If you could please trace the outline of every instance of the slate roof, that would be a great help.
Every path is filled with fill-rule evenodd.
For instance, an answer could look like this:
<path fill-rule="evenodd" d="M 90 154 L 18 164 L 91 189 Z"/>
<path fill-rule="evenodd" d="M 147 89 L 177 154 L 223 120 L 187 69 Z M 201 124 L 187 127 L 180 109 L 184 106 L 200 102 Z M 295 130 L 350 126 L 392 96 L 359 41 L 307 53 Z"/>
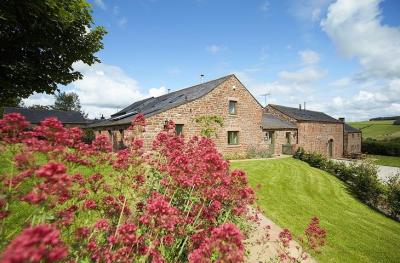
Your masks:
<path fill-rule="evenodd" d="M 26 120 L 33 124 L 37 124 L 47 118 L 51 117 L 55 117 L 64 124 L 86 124 L 87 120 L 83 117 L 81 113 L 76 111 L 69 111 L 47 110 L 41 110 L 24 108 L 16 107 L 4 107 L 4 114 L 13 113 L 19 113 L 25 116 Z"/>
<path fill-rule="evenodd" d="M 340 123 L 342 122 L 322 112 L 313 111 L 296 108 L 288 107 L 279 105 L 269 104 L 269 106 L 277 110 L 290 117 L 299 121 L 310 121 L 321 122 L 336 123 Z"/>
<path fill-rule="evenodd" d="M 286 129 L 295 129 L 297 128 L 296 125 L 284 120 L 282 120 L 275 116 L 271 114 L 268 114 L 264 113 L 262 118 L 262 122 L 261 125 L 263 129 L 271 130 Z"/>
<path fill-rule="evenodd" d="M 137 113 L 141 113 L 148 117 L 165 111 L 172 108 L 182 105 L 200 98 L 207 94 L 228 79 L 234 75 L 229 75 L 210 81 L 193 86 L 173 92 L 157 97 L 153 97 L 135 102 L 123 109 L 112 115 L 111 118 L 104 121 L 89 125 L 89 127 L 99 127 L 108 126 L 125 125 L 130 124 L 132 120 Z"/>
<path fill-rule="evenodd" d="M 357 133 L 362 132 L 358 129 L 353 127 L 348 124 L 345 123 L 344 126 L 344 132 L 347 133 Z"/>

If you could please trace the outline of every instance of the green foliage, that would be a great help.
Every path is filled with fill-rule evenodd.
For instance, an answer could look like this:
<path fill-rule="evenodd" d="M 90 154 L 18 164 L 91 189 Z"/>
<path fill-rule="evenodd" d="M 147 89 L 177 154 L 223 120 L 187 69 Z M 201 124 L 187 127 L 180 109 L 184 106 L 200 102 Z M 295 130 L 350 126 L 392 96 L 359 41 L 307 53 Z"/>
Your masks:
<path fill-rule="evenodd" d="M 271 158 L 272 156 L 271 150 L 269 148 L 260 146 L 252 145 L 248 148 L 246 155 L 248 159 L 263 158 Z"/>
<path fill-rule="evenodd" d="M 351 189 L 357 196 L 360 200 L 372 206 L 377 207 L 378 202 L 383 192 L 383 184 L 379 180 L 377 176 L 377 166 L 371 163 L 367 162 L 361 162 L 360 164 L 354 165 L 354 169 L 351 170 L 356 174 L 352 178 L 352 184 Z"/>
<path fill-rule="evenodd" d="M 201 116 L 195 117 L 194 120 L 196 123 L 200 125 L 201 129 L 201 135 L 210 138 L 213 136 L 217 136 L 217 134 L 218 128 L 223 127 L 223 123 L 224 121 L 223 117 L 215 115 L 203 115 Z"/>
<path fill-rule="evenodd" d="M 43 0 L 27 1 L 5 0 L 0 2 L 0 46 L 0 106 L 9 105 L 16 97 L 25 98 L 36 92 L 52 93 L 57 90 L 57 84 L 66 85 L 82 77 L 81 73 L 73 69 L 73 63 L 80 61 L 89 65 L 100 61 L 94 54 L 103 48 L 102 39 L 106 32 L 104 28 L 99 26 L 93 28 L 93 20 L 91 14 L 91 5 L 85 0 Z"/>
<path fill-rule="evenodd" d="M 80 102 L 78 94 L 77 94 L 73 92 L 65 93 L 67 92 L 60 92 L 56 94 L 55 95 L 55 99 L 54 106 L 51 107 L 56 110 L 67 111 L 76 111 L 81 112 L 86 118 L 86 114 L 82 111 Z"/>
<path fill-rule="evenodd" d="M 400 216 L 400 174 L 398 174 L 390 178 L 386 184 L 387 189 L 386 198 L 386 202 L 392 216 L 395 218 Z"/>
<path fill-rule="evenodd" d="M 82 138 L 82 141 L 86 143 L 91 143 L 95 138 L 94 130 L 90 128 L 86 128 L 88 129 L 84 129 L 84 134 Z"/>
<path fill-rule="evenodd" d="M 367 138 L 367 139 L 362 141 L 362 152 L 372 154 L 383 155 L 396 156 L 400 156 L 400 138 L 394 138 L 382 140 L 371 139 Z"/>

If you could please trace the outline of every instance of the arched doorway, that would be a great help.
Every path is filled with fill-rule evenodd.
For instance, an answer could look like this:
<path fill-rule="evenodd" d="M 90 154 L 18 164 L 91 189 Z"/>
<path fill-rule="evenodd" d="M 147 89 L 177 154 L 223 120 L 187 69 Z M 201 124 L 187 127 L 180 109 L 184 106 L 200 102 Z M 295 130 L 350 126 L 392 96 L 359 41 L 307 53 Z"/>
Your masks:
<path fill-rule="evenodd" d="M 333 156 L 333 139 L 330 139 L 328 142 L 328 154 L 329 158 L 332 158 Z"/>

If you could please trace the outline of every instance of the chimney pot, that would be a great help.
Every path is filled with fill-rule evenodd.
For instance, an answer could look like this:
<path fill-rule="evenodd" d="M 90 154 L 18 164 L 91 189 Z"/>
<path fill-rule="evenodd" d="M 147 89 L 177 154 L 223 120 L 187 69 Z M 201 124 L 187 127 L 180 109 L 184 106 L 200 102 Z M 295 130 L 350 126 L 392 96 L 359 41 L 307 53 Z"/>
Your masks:
<path fill-rule="evenodd" d="M 302 105 L 300 103 L 299 105 L 299 110 L 303 109 L 302 108 Z"/>

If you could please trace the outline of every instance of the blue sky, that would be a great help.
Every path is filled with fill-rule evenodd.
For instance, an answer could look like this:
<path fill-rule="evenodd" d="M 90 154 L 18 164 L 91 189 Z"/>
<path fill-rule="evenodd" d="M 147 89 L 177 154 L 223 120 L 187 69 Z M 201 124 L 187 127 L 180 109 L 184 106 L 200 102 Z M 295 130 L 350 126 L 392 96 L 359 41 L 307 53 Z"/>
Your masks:
<path fill-rule="evenodd" d="M 209 80 L 233 73 L 239 78 L 260 102 L 264 103 L 263 93 L 271 93 L 266 102 L 294 106 L 306 101 L 308 109 L 324 111 L 336 117 L 344 116 L 349 120 L 358 120 L 381 115 L 400 115 L 400 15 L 400 2 L 395 0 L 337 0 L 238 1 L 186 0 L 177 1 L 155 0 L 91 0 L 95 24 L 104 26 L 108 32 L 104 40 L 104 48 L 98 55 L 103 63 L 90 67 L 78 62 L 74 67 L 84 73 L 85 78 L 60 89 L 79 93 L 84 109 L 93 117 L 106 116 L 136 100 L 165 93 L 168 89 L 177 90 L 200 82 L 200 73 L 205 75 L 204 80 Z M 26 100 L 26 104 L 41 103 L 51 103 L 52 97 L 37 94 Z"/>

